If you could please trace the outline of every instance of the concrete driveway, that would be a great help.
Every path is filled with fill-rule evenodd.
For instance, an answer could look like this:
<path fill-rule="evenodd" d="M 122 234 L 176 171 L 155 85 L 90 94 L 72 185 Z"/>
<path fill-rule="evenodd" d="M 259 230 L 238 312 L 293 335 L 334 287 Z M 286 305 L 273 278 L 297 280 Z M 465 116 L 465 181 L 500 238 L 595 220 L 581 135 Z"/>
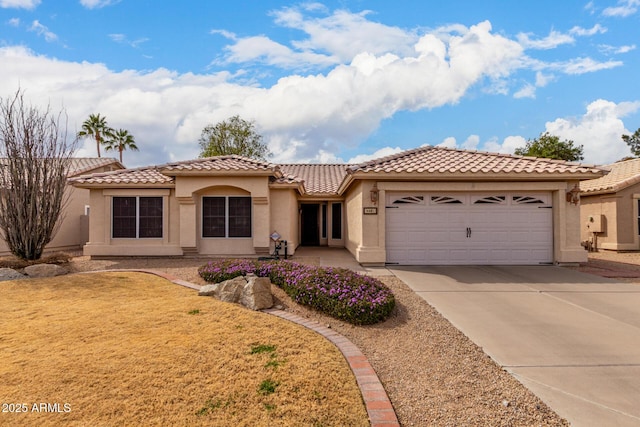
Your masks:
<path fill-rule="evenodd" d="M 640 426 L 640 285 L 619 282 L 555 266 L 448 266 L 444 267 L 389 267 L 391 271 L 423 298 L 502 366 L 574 426 Z"/>

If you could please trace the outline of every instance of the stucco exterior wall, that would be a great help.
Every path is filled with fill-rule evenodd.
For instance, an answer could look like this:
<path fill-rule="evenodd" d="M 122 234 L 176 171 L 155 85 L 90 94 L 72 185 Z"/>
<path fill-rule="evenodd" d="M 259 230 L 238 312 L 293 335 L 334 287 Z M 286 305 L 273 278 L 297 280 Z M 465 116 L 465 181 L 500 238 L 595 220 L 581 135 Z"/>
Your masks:
<path fill-rule="evenodd" d="M 613 250 L 640 250 L 640 243 L 638 227 L 638 210 L 637 201 L 640 197 L 640 186 L 633 186 L 616 193 L 582 197 L 581 216 L 581 237 L 583 241 L 588 240 L 593 241 L 598 249 Z M 602 226 L 600 232 L 594 233 L 594 224 L 589 222 L 590 215 L 594 218 L 594 222 L 600 220 Z"/>
<path fill-rule="evenodd" d="M 63 206 L 62 214 L 60 220 L 60 226 L 51 242 L 46 247 L 45 252 L 71 250 L 76 250 L 81 248 L 88 236 L 83 233 L 82 220 L 85 210 L 85 206 L 90 204 L 90 197 L 89 190 L 76 188 L 68 185 L 64 195 L 68 198 L 68 203 Z M 5 241 L 0 238 L 0 255 L 9 255 L 10 251 Z"/>
<path fill-rule="evenodd" d="M 292 255 L 300 243 L 298 226 L 299 220 L 298 203 L 295 190 L 291 189 L 272 189 L 270 196 L 270 214 L 271 222 L 270 227 L 271 233 L 276 232 L 282 236 L 281 239 L 287 241 L 288 245 L 288 254 Z M 273 241 L 270 245 L 270 253 L 273 253 L 274 246 Z M 283 255 L 283 251 L 279 254 Z"/>
<path fill-rule="evenodd" d="M 371 199 L 371 194 L 375 181 L 357 181 L 349 190 L 345 198 L 345 204 L 346 222 L 348 226 L 348 234 L 345 240 L 345 246 L 361 264 L 383 264 L 386 260 L 386 254 L 384 246 L 384 213 L 385 207 L 381 192 L 378 193 L 379 200 L 374 203 Z M 365 214 L 363 208 L 375 208 L 376 214 L 371 213 Z M 380 224 L 381 217 L 383 222 Z"/>
<path fill-rule="evenodd" d="M 179 232 L 180 226 L 177 205 L 174 191 L 170 189 L 150 189 L 101 189 L 91 190 L 90 200 L 91 208 L 89 221 L 90 225 L 89 241 L 83 248 L 84 255 L 95 256 L 169 256 L 182 255 L 183 253 L 179 245 Z M 113 238 L 111 225 L 112 205 L 113 198 L 118 196 L 163 197 L 163 238 Z"/>

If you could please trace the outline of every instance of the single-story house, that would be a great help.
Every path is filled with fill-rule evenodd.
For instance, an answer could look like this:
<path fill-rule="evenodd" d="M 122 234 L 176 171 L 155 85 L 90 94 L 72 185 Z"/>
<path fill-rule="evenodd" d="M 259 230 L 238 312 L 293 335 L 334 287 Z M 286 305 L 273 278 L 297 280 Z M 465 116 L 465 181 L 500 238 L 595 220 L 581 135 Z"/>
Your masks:
<path fill-rule="evenodd" d="M 600 178 L 580 182 L 581 198 L 581 238 L 591 249 L 624 250 L 640 250 L 640 159 L 633 159 L 604 166 L 610 173 Z"/>
<path fill-rule="evenodd" d="M 46 247 L 45 251 L 79 250 L 88 240 L 89 232 L 88 228 L 89 198 L 90 190 L 79 188 L 69 185 L 67 189 L 68 200 L 62 211 L 62 221 L 56 234 L 53 239 Z M 68 177 L 74 177 L 91 173 L 97 173 L 123 169 L 125 168 L 120 162 L 112 158 L 72 158 L 69 168 Z M 0 256 L 9 255 L 10 251 L 5 241 L 0 234 Z"/>
<path fill-rule="evenodd" d="M 277 235 L 288 242 L 289 254 L 300 245 L 345 247 L 362 264 L 513 264 L 570 263 L 586 261 L 587 253 L 580 243 L 580 209 L 577 202 L 579 181 L 601 177 L 605 171 L 595 167 L 553 160 L 427 146 L 359 164 L 275 164 L 234 156 L 224 156 L 175 162 L 162 165 L 94 174 L 70 179 L 73 186 L 90 191 L 90 237 L 83 253 L 92 256 L 262 255 L 270 253 L 275 245 L 270 236 Z"/>

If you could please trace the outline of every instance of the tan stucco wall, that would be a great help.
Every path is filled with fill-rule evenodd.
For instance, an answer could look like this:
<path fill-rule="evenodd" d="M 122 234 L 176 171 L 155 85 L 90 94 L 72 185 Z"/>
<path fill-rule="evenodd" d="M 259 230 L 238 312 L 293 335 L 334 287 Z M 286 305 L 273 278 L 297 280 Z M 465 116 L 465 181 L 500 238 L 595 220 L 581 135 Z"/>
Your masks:
<path fill-rule="evenodd" d="M 45 251 L 49 252 L 53 251 L 76 250 L 81 248 L 86 237 L 82 232 L 82 217 L 84 214 L 85 205 L 89 205 L 89 190 L 75 188 L 68 185 L 64 196 L 67 197 L 67 203 L 63 206 L 60 225 L 52 241 L 46 247 Z M 5 241 L 0 238 L 0 255 L 9 255 L 9 249 Z"/>
<path fill-rule="evenodd" d="M 182 251 L 179 245 L 179 222 L 178 209 L 174 191 L 170 189 L 96 189 L 91 191 L 90 231 L 89 240 L 83 249 L 85 255 L 94 256 L 167 256 L 182 255 Z M 111 221 L 112 198 L 118 196 L 159 196 L 163 197 L 163 237 L 142 239 L 112 238 Z"/>
<path fill-rule="evenodd" d="M 89 243 L 84 247 L 84 254 L 94 256 L 153 256 L 182 255 L 186 253 L 195 253 L 207 255 L 256 255 L 269 253 L 272 248 L 270 237 L 275 225 L 290 236 L 292 244 L 289 249 L 292 253 L 297 245 L 297 201 L 293 189 L 273 191 L 274 195 L 270 194 L 268 176 L 231 177 L 227 176 L 177 176 L 174 189 L 97 189 L 91 191 L 91 226 Z M 165 216 L 165 236 L 161 239 L 111 239 L 111 201 L 113 196 L 158 196 L 164 196 Z M 250 196 L 252 200 L 252 238 L 202 238 L 202 198 L 206 196 Z M 274 224 L 272 211 L 282 212 Z"/>
<path fill-rule="evenodd" d="M 638 216 L 637 201 L 640 196 L 640 186 L 632 186 L 617 193 L 591 196 L 583 196 L 581 200 L 581 239 L 594 241 L 598 249 L 615 250 L 640 250 L 640 240 L 638 236 L 638 227 L 637 220 Z M 596 218 L 601 215 L 602 231 L 594 234 L 592 227 L 588 227 L 589 223 L 589 216 Z"/>
<path fill-rule="evenodd" d="M 386 251 L 384 247 L 384 239 L 385 229 L 384 222 L 380 223 L 382 217 L 383 222 L 385 205 L 381 197 L 376 203 L 371 201 L 371 191 L 374 185 L 374 181 L 357 181 L 349 190 L 345 198 L 346 222 L 348 226 L 348 234 L 345 241 L 345 246 L 362 264 L 383 264 L 386 260 Z M 364 215 L 364 207 L 372 207 L 377 208 L 377 215 Z M 380 198 L 384 192 L 380 192 Z"/>
<path fill-rule="evenodd" d="M 293 254 L 299 243 L 299 231 L 298 227 L 299 219 L 298 204 L 296 192 L 292 189 L 271 189 L 270 201 L 271 233 L 276 232 L 282 236 L 281 239 L 287 241 L 289 255 Z M 270 253 L 273 253 L 274 246 L 273 241 L 270 246 Z M 283 255 L 283 251 L 279 254 Z"/>

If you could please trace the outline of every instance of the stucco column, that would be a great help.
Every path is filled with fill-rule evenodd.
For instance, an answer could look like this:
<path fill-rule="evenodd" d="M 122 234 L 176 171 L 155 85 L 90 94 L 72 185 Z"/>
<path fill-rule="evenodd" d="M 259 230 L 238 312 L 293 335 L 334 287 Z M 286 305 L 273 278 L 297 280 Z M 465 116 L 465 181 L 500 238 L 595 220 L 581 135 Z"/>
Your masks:
<path fill-rule="evenodd" d="M 179 203 L 180 245 L 184 253 L 197 252 L 197 224 L 196 205 L 193 197 L 176 197 Z"/>
<path fill-rule="evenodd" d="M 586 262 L 588 258 L 588 254 L 584 247 L 580 246 L 580 212 L 579 199 L 572 201 L 567 200 L 567 193 L 574 188 L 577 182 L 569 182 L 566 188 L 559 191 L 555 192 L 553 197 L 554 215 L 554 232 L 555 254 L 555 262 L 562 264 L 569 264 Z"/>
<path fill-rule="evenodd" d="M 270 214 L 269 201 L 268 197 L 253 197 L 253 244 L 256 254 L 268 254 L 270 249 L 270 237 L 271 231 L 269 230 L 270 222 Z"/>

